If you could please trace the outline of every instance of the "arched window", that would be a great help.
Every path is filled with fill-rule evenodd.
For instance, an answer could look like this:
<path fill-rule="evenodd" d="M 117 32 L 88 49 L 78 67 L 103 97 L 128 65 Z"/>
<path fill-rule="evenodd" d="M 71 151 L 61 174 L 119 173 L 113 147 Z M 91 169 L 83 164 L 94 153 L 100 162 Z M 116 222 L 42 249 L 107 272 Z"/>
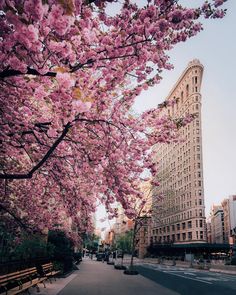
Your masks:
<path fill-rule="evenodd" d="M 186 88 L 186 95 L 188 98 L 189 94 L 189 85 L 187 83 Z"/>
<path fill-rule="evenodd" d="M 181 103 L 183 103 L 183 97 L 184 95 L 182 90 L 181 95 Z"/>

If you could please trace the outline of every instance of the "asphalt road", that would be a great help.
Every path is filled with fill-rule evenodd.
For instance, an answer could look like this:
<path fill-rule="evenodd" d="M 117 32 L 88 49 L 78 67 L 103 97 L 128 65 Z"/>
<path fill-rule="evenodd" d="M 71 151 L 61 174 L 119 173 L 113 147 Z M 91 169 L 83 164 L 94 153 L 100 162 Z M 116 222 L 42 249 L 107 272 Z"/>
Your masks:
<path fill-rule="evenodd" d="M 79 267 L 80 269 L 77 273 L 75 277 L 67 284 L 64 287 L 59 293 L 55 291 L 54 295 L 123 295 L 180 295 L 174 291 L 164 287 L 140 275 L 136 275 L 132 276 L 124 274 L 123 271 L 114 269 L 113 265 L 108 265 L 104 263 L 96 261 L 84 260 Z"/>
<path fill-rule="evenodd" d="M 236 295 L 236 275 L 229 275 L 225 274 L 213 273 L 204 270 L 204 271 L 171 266 L 157 265 L 145 264 L 147 265 L 142 265 L 136 266 L 141 275 L 145 277 L 170 290 L 172 290 L 182 295 Z"/>

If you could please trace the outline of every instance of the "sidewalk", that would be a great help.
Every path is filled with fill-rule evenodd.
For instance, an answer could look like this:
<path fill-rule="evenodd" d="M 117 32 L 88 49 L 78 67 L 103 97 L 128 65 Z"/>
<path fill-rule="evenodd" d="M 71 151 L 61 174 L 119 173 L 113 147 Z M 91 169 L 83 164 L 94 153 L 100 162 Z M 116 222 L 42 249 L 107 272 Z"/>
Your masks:
<path fill-rule="evenodd" d="M 149 295 L 154 295 L 158 294 L 165 295 L 179 295 L 179 294 L 164 287 L 140 275 L 136 275 L 132 276 L 123 274 L 123 271 L 114 269 L 113 265 L 108 265 L 105 263 L 87 260 L 83 260 L 80 266 L 80 270 L 75 272 L 67 278 L 63 279 L 59 279 L 51 284 L 47 283 L 47 288 L 41 287 L 38 294 L 35 289 L 31 294 L 48 295 L 98 295 L 133 295 L 131 294 L 140 295 L 146 294 Z"/>

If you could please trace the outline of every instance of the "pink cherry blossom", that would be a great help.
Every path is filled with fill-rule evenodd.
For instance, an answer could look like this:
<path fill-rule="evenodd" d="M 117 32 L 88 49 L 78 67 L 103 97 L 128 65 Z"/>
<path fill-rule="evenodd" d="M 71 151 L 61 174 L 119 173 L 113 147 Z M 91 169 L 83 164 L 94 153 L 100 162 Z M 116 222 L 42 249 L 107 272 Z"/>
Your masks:
<path fill-rule="evenodd" d="M 178 43 L 183 42 L 199 33 L 202 29 L 200 18 L 221 18 L 226 12 L 220 7 L 224 1 L 215 0 L 204 4 L 199 8 L 186 8 L 176 1 L 148 0 L 143 6 L 127 1 L 121 1 L 117 13 L 111 17 L 107 12 L 106 5 L 116 1 L 90 1 L 74 0 L 68 1 L 13 0 L 0 2 L 1 15 L 0 100 L 1 107 L 0 162 L 1 195 L 0 200 L 6 223 L 16 234 L 20 226 L 40 231 L 47 229 L 62 229 L 76 242 L 80 242 L 84 233 L 93 230 L 92 217 L 99 202 L 104 203 L 110 219 L 118 214 L 113 205 L 117 202 L 122 205 L 127 215 L 133 218 L 138 217 L 134 207 L 134 200 L 142 200 L 143 195 L 140 191 L 140 182 L 145 174 L 149 180 L 157 173 L 158 167 L 153 161 L 153 145 L 179 141 L 179 129 L 195 118 L 193 114 L 176 119 L 161 115 L 161 110 L 175 104 L 176 100 L 166 101 L 158 107 L 147 111 L 139 116 L 132 113 L 132 107 L 137 96 L 143 91 L 160 82 L 162 70 L 171 70 L 173 66 L 169 60 L 169 51 Z M 152 185 L 157 186 L 159 181 L 153 181 Z"/>

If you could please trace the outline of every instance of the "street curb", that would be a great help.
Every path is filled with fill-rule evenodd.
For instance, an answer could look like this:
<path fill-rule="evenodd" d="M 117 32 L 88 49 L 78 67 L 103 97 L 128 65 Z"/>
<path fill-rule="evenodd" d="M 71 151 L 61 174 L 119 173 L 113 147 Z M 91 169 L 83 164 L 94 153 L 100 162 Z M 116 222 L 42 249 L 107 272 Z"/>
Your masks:
<path fill-rule="evenodd" d="M 227 274 L 236 275 L 236 271 L 227 270 L 217 269 L 216 269 L 212 268 L 214 269 L 209 269 L 210 272 L 224 273 Z"/>

